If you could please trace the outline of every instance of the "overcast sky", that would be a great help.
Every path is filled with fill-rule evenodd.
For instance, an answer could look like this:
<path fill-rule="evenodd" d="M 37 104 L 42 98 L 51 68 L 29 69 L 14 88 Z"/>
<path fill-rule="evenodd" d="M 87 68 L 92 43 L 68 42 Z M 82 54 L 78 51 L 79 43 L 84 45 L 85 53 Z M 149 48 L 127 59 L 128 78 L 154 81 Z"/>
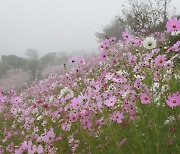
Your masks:
<path fill-rule="evenodd" d="M 101 31 L 102 27 L 110 23 L 113 18 L 121 13 L 122 5 L 126 0 L 0 0 L 0 54 L 11 54 L 24 55 L 26 49 L 30 48 L 37 49 L 41 53 L 64 51 L 84 50 L 89 52 L 92 51 L 96 51 L 98 43 L 94 33 Z M 180 0 L 173 0 L 173 5 L 177 7 L 177 13 L 180 9 Z"/>

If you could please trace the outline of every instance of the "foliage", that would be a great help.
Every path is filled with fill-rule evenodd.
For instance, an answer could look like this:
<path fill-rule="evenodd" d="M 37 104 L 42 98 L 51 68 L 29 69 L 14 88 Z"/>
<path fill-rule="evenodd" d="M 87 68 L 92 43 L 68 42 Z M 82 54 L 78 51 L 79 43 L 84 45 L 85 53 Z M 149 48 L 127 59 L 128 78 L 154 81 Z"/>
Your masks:
<path fill-rule="evenodd" d="M 38 53 L 36 49 L 27 49 L 26 53 L 25 53 L 27 57 L 29 57 L 31 59 L 36 60 L 38 57 Z"/>

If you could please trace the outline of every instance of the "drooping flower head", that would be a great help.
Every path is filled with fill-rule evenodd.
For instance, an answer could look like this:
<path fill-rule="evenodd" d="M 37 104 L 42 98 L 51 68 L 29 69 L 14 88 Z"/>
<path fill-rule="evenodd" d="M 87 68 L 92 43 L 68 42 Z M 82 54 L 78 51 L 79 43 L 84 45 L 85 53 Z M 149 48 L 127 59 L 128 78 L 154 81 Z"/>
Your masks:
<path fill-rule="evenodd" d="M 168 49 L 168 53 L 170 51 L 174 51 L 179 52 L 180 50 L 180 41 L 177 41 L 173 46 Z"/>

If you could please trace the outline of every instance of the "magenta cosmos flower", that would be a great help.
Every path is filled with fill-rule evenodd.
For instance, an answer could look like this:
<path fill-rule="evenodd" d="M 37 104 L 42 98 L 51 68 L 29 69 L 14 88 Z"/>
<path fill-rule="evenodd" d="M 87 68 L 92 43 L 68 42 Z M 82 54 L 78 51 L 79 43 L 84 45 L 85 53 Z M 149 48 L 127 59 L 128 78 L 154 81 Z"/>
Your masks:
<path fill-rule="evenodd" d="M 168 96 L 168 99 L 166 101 L 167 105 L 170 107 L 180 106 L 180 92 L 177 92 L 173 94 Z"/>
<path fill-rule="evenodd" d="M 163 66 L 165 64 L 166 60 L 165 56 L 164 55 L 160 55 L 156 57 L 155 60 L 155 66 Z"/>
<path fill-rule="evenodd" d="M 151 102 L 150 98 L 146 93 L 142 93 L 141 95 L 140 93 L 140 99 L 142 104 L 149 104 Z"/>
<path fill-rule="evenodd" d="M 176 31 L 180 30 L 180 19 L 179 21 L 176 17 L 174 18 L 169 20 L 166 25 L 167 31 L 170 32 Z"/>

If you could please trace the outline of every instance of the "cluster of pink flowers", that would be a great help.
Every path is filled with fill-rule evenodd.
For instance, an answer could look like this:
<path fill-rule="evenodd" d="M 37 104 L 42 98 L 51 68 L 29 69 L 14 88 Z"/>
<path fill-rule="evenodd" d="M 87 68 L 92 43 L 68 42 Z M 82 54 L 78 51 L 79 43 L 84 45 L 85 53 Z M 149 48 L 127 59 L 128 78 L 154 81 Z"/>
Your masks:
<path fill-rule="evenodd" d="M 120 41 L 115 43 L 116 39 L 114 37 L 105 40 L 101 43 L 99 48 L 101 53 L 84 59 L 75 57 L 69 59 L 70 65 L 74 64 L 73 68 L 64 70 L 60 75 L 51 75 L 47 78 L 43 80 L 34 82 L 30 87 L 17 94 L 14 90 L 0 93 L 0 116 L 4 119 L 1 129 L 4 130 L 2 134 L 2 141 L 7 144 L 7 148 L 0 144 L 0 153 L 6 151 L 13 153 L 20 154 L 24 152 L 33 153 L 60 153 L 63 141 L 67 141 L 72 153 L 74 153 L 82 141 L 76 138 L 84 129 L 91 137 L 98 137 L 99 133 L 103 132 L 103 126 L 112 124 L 123 125 L 126 121 L 130 122 L 136 119 L 139 112 L 138 107 L 139 103 L 143 106 L 159 105 L 159 95 L 164 99 L 162 106 L 176 107 L 180 105 L 180 92 L 170 92 L 170 85 L 166 82 L 173 78 L 173 60 L 167 57 L 168 52 L 164 51 L 160 45 L 151 50 L 147 49 L 142 46 L 142 38 L 137 38 L 124 31 L 123 36 L 125 43 Z M 179 20 L 172 19 L 174 21 L 168 21 L 167 26 L 170 33 L 173 29 L 172 23 L 176 25 L 175 30 L 179 30 Z M 125 137 L 121 142 L 122 145 L 128 142 Z M 165 84 L 167 86 L 166 91 L 162 88 Z M 18 142 L 12 141 L 13 138 L 17 138 Z M 136 42 L 131 46 L 127 43 Z M 158 90 L 155 88 L 158 84 Z M 163 39 L 166 40 L 165 34 Z M 10 124 L 6 125 L 9 120 Z M 177 46 L 175 43 L 173 46 Z M 175 52 L 173 54 L 179 54 Z"/>

